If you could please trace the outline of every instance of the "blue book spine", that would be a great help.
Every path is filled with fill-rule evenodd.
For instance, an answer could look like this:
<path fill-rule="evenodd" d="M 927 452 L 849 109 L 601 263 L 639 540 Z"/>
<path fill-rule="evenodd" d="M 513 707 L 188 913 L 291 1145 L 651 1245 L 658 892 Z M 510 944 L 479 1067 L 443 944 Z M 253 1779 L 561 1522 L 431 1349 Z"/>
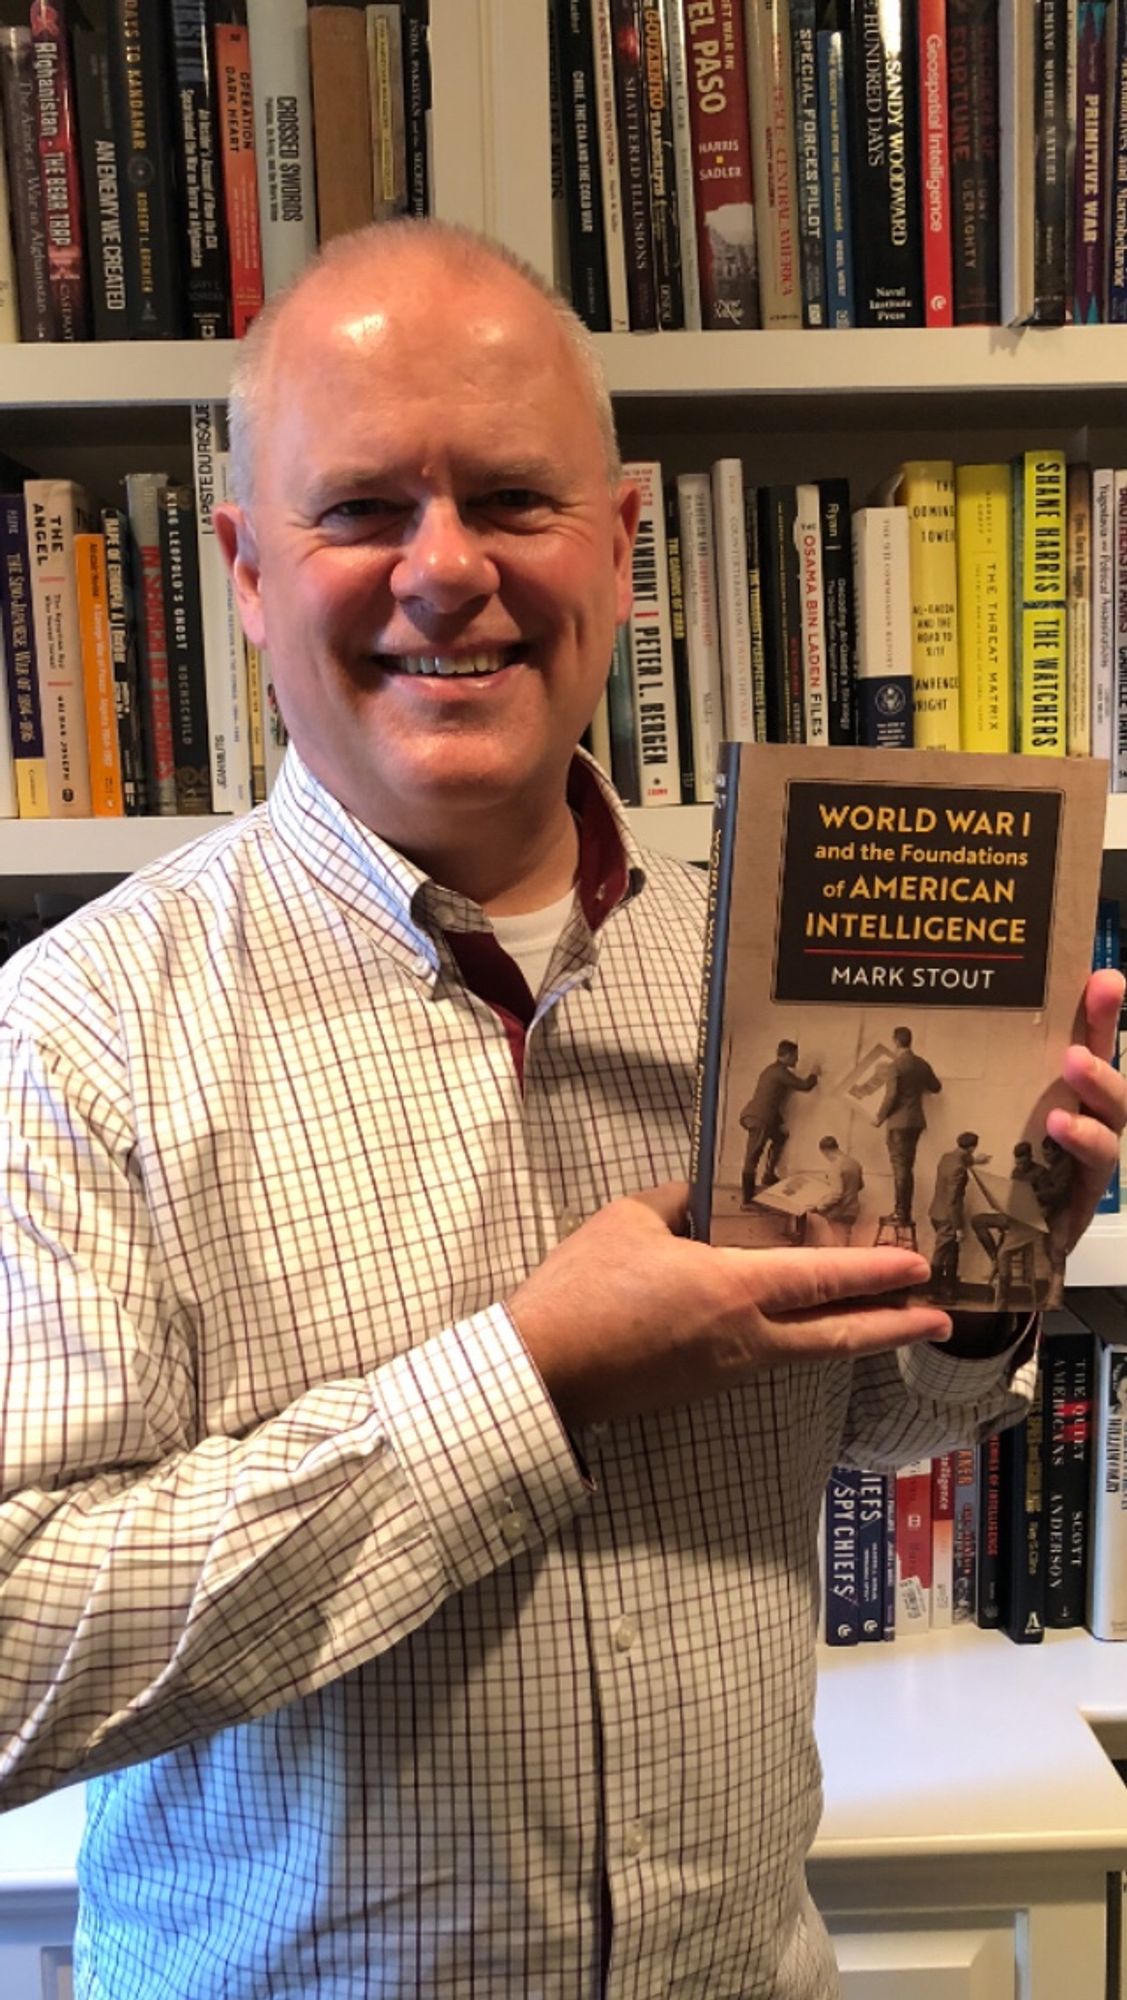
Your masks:
<path fill-rule="evenodd" d="M 1113 50 L 1108 79 L 1109 120 L 1109 143 L 1106 155 L 1109 165 L 1109 185 L 1105 191 L 1109 252 L 1107 306 L 1107 319 L 1112 322 L 1127 322 L 1127 7 L 1120 5 L 1117 11 Z"/>
<path fill-rule="evenodd" d="M 862 1643 L 879 1642 L 883 1636 L 883 1619 L 885 1516 L 885 1477 L 880 1473 L 863 1472 L 859 1474 L 857 1556 L 859 1614 L 859 1638 Z"/>
<path fill-rule="evenodd" d="M 859 1503 L 860 1473 L 849 1468 L 835 1466 L 826 1487 L 825 1563 L 825 1636 L 827 1644 L 834 1646 L 857 1645 L 860 1635 L 859 1604 Z"/>
<path fill-rule="evenodd" d="M 848 116 L 843 33 L 839 30 L 818 30 L 816 42 L 818 126 L 828 326 L 847 329 L 857 325 L 853 264 L 853 250 L 849 172 Z"/>
<path fill-rule="evenodd" d="M 1114 899 L 1100 897 L 1098 905 L 1096 930 L 1092 961 L 1093 969 L 1108 967 L 1120 969 L 1121 928 L 1119 902 Z M 1120 1173 L 1117 1159 L 1107 1188 L 1097 1207 L 1097 1214 L 1118 1214 L 1120 1207 Z M 1115 1067 L 1119 1068 L 1118 1036 L 1112 1059 Z"/>

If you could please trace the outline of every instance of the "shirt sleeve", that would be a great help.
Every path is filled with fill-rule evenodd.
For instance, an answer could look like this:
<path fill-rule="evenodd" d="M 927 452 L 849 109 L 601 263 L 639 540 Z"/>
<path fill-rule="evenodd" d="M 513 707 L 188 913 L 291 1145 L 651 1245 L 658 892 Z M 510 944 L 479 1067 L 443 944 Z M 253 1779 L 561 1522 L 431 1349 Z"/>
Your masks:
<path fill-rule="evenodd" d="M 436 1332 L 369 1375 L 319 1384 L 246 1435 L 199 1435 L 197 1328 L 173 1295 L 152 1228 L 137 1149 L 117 1110 L 93 1085 L 21 1037 L 0 1038 L 0 1270 L 6 1339 L 0 1360 L 0 1809 L 17 1805 L 59 1784 L 150 1757 L 308 1694 L 406 1637 L 455 1592 L 553 1534 L 590 1492 L 561 1424 L 508 1314 L 497 1304 Z"/>
<path fill-rule="evenodd" d="M 943 1344 L 920 1343 L 866 1357 L 852 1365 L 845 1402 L 839 1451 L 841 1462 L 866 1470 L 891 1470 L 912 1460 L 979 1443 L 993 1433 L 1020 1421 L 1027 1415 L 1035 1389 L 1040 1322 L 1034 1314 L 1001 1353 L 988 1353 L 980 1359 L 948 1355 Z"/>

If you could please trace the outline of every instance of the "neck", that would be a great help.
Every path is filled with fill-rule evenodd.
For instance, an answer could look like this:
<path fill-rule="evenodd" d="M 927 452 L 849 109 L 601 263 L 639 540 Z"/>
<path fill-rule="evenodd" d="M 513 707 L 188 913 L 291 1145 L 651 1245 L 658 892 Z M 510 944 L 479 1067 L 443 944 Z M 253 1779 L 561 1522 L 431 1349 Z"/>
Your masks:
<path fill-rule="evenodd" d="M 546 822 L 540 815 L 534 822 L 515 829 L 508 818 L 496 825 L 498 816 L 486 813 L 471 839 L 437 839 L 402 847 L 403 852 L 437 882 L 477 902 L 487 914 L 516 915 L 540 909 L 562 897 L 575 882 L 579 858 L 579 838 L 576 823 L 564 799 Z"/>

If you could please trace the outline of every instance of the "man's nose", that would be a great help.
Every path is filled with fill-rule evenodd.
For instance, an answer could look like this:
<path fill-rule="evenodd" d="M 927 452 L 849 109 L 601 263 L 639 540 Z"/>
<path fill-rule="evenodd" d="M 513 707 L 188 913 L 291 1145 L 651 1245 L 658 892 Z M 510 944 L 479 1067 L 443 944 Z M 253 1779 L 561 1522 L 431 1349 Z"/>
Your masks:
<path fill-rule="evenodd" d="M 414 518 L 409 539 L 405 544 L 391 575 L 391 589 L 400 602 L 419 601 L 440 610 L 456 609 L 473 598 L 492 594 L 499 585 L 498 573 L 471 524 L 467 524 L 453 499 L 429 499 Z"/>

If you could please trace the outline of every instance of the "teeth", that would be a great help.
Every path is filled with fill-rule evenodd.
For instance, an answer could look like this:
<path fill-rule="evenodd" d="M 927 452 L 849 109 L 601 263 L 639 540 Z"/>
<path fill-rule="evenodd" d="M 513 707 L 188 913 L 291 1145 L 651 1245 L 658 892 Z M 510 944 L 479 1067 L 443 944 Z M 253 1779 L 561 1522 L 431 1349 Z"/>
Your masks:
<path fill-rule="evenodd" d="M 394 661 L 396 669 L 412 675 L 435 675 L 441 677 L 489 676 L 507 664 L 507 656 L 500 652 L 482 652 L 456 659 L 438 656 L 405 656 Z"/>

